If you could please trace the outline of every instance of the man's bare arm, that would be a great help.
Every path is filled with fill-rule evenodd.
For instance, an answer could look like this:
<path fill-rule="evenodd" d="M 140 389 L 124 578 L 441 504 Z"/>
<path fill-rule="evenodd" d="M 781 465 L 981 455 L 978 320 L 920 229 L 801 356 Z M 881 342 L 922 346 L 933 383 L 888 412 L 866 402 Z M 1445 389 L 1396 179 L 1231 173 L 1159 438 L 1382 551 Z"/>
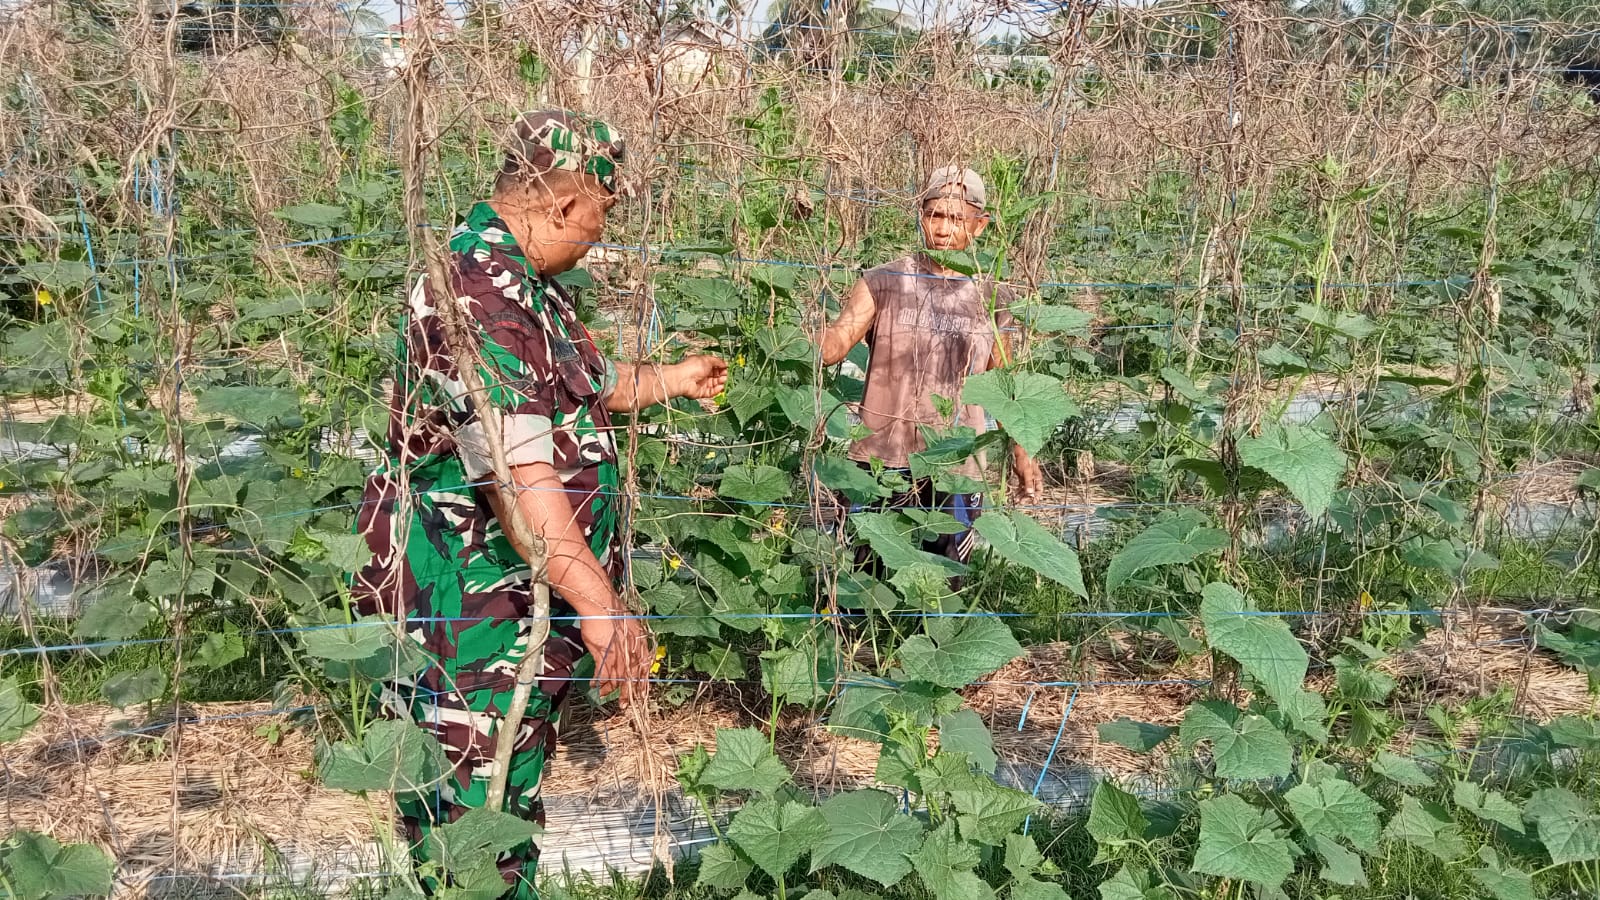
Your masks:
<path fill-rule="evenodd" d="M 831 366 L 843 360 L 856 345 L 862 341 L 871 329 L 877 312 L 875 301 L 864 279 L 855 283 L 839 316 L 824 330 L 821 340 L 821 360 L 824 366 Z"/>
<path fill-rule="evenodd" d="M 618 378 L 617 385 L 605 399 L 606 408 L 613 413 L 633 413 L 678 397 L 694 399 L 709 399 L 724 389 L 727 379 L 727 365 L 722 359 L 710 356 L 694 356 L 675 364 L 635 363 L 614 362 Z"/>

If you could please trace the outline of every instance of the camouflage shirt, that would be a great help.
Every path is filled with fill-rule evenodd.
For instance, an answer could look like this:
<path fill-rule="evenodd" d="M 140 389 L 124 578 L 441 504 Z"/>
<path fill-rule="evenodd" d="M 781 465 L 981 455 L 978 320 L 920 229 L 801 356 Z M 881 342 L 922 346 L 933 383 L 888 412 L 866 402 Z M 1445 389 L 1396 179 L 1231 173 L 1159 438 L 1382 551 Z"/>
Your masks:
<path fill-rule="evenodd" d="M 448 348 L 434 299 L 420 280 L 410 294 L 388 431 L 389 456 L 367 481 L 357 525 L 374 553 L 371 562 L 354 576 L 353 589 L 361 612 L 412 617 L 411 634 L 444 663 L 446 680 L 433 689 L 466 689 L 463 679 L 494 691 L 484 680 L 512 677 L 494 664 L 500 639 L 491 634 L 529 613 L 531 571 L 510 544 L 478 485 L 494 480 L 483 426 Z M 616 578 L 620 574 L 617 456 L 604 399 L 615 385 L 615 371 L 577 318 L 572 301 L 558 285 L 536 275 L 506 226 L 487 203 L 478 203 L 453 232 L 449 245 L 451 286 L 480 347 L 482 380 L 500 416 L 503 444 L 509 464 L 551 463 L 566 487 L 578 523 L 600 563 Z M 475 663 L 490 670 L 467 675 Z"/>

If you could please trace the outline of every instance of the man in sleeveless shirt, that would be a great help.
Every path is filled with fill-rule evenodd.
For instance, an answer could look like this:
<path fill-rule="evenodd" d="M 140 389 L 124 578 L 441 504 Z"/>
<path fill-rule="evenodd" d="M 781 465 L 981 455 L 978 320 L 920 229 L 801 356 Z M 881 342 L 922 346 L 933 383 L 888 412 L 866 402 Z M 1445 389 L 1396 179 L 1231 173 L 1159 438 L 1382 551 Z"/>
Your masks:
<path fill-rule="evenodd" d="M 1013 292 L 990 279 L 965 277 L 920 252 L 869 270 L 854 285 L 839 316 L 825 331 L 820 344 L 823 365 L 836 365 L 863 339 L 870 351 L 860 418 L 869 435 L 855 442 L 848 456 L 860 465 L 909 471 L 910 455 L 925 449 L 921 426 L 942 430 L 961 425 L 983 433 L 987 420 L 981 407 L 959 403 L 965 377 L 1007 364 L 1011 357 L 1007 332 L 1014 324 L 1010 312 Z M 980 175 L 969 169 L 948 166 L 934 172 L 918 203 L 924 246 L 931 251 L 965 251 L 987 226 L 986 191 Z M 981 495 L 944 494 L 923 478 L 889 500 L 889 507 L 943 509 L 967 527 L 962 533 L 942 536 L 924 548 L 962 563 L 970 556 L 973 536 L 971 526 L 981 507 Z M 1019 499 L 1035 498 L 1042 484 L 1039 466 L 1019 447 L 1013 446 L 1012 460 Z M 953 471 L 972 478 L 981 477 L 978 461 L 971 458 Z"/>

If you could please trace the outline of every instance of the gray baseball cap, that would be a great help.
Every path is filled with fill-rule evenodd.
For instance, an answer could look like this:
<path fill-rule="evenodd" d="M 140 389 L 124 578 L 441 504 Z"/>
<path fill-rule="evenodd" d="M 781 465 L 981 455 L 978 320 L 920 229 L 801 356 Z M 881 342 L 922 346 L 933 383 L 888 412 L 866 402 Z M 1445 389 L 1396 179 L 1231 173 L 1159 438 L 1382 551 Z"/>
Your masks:
<path fill-rule="evenodd" d="M 956 166 L 946 166 L 935 170 L 930 177 L 926 188 L 918 198 L 919 202 L 941 197 L 953 197 L 960 198 L 980 209 L 986 207 L 986 189 L 981 177 L 973 170 Z"/>

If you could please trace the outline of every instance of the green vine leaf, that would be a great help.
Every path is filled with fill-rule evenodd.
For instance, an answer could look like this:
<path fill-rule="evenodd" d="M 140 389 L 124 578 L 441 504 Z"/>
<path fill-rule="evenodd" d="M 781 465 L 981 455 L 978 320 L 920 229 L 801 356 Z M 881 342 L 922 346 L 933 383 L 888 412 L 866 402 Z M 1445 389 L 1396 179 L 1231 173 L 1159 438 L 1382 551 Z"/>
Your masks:
<path fill-rule="evenodd" d="M 729 843 L 717 843 L 705 848 L 700 855 L 700 865 L 696 885 L 729 892 L 742 888 L 749 876 L 754 870 L 754 864 L 744 857 Z"/>
<path fill-rule="evenodd" d="M 1483 821 L 1497 824 L 1519 834 L 1525 833 L 1522 811 L 1501 793 L 1468 781 L 1456 781 L 1452 788 L 1452 797 L 1455 804 Z"/>
<path fill-rule="evenodd" d="M 505 812 L 484 808 L 473 808 L 463 814 L 459 820 L 430 829 L 426 838 L 429 856 L 453 872 L 495 866 L 498 855 L 528 842 L 541 833 L 543 828 L 532 822 Z"/>
<path fill-rule="evenodd" d="M 1032 570 L 1066 587 L 1081 598 L 1088 599 L 1078 556 L 1074 550 L 1024 513 L 1012 510 L 992 510 L 977 518 L 973 526 L 995 552 L 1008 561 Z"/>
<path fill-rule="evenodd" d="M 1209 646 L 1231 657 L 1281 705 L 1289 698 L 1300 693 L 1308 666 L 1308 655 L 1282 618 L 1261 614 L 1257 606 L 1232 586 L 1213 582 L 1203 589 L 1200 615 Z"/>
<path fill-rule="evenodd" d="M 866 789 L 837 794 L 820 805 L 821 816 L 827 825 L 827 834 L 812 850 L 811 872 L 815 872 L 829 865 L 837 865 L 886 887 L 896 884 L 911 871 L 910 855 L 917 850 L 922 840 L 923 828 L 919 820 L 898 811 L 897 800 L 882 791 Z"/>
<path fill-rule="evenodd" d="M 912 855 L 911 860 L 919 877 L 937 900 L 995 900 L 994 891 L 973 872 L 981 860 L 978 848 L 957 836 L 953 822 L 948 820 L 928 833 L 921 847 Z"/>
<path fill-rule="evenodd" d="M 1400 808 L 1391 819 L 1384 833 L 1386 838 L 1408 844 L 1431 854 L 1445 862 L 1452 862 L 1466 855 L 1467 848 L 1459 829 L 1443 808 L 1433 803 L 1425 803 L 1409 795 L 1404 795 Z"/>
<path fill-rule="evenodd" d="M 167 684 L 167 675 L 158 665 L 142 669 L 120 672 L 108 678 L 102 687 L 102 693 L 112 705 L 119 709 L 159 699 L 165 691 Z"/>
<path fill-rule="evenodd" d="M 1098 891 L 1102 900 L 1176 900 L 1177 896 L 1173 891 L 1151 876 L 1148 870 L 1124 864 L 1114 876 L 1099 885 Z"/>
<path fill-rule="evenodd" d="M 1469 874 L 1497 900 L 1538 900 L 1531 874 L 1502 863 L 1494 848 L 1482 847 L 1478 854 L 1485 866 L 1469 870 Z"/>
<path fill-rule="evenodd" d="M 791 801 L 764 798 L 750 802 L 738 812 L 728 830 L 728 836 L 755 865 L 774 879 L 780 878 L 810 850 L 828 837 L 828 826 L 818 808 Z"/>
<path fill-rule="evenodd" d="M 1286 792 L 1284 796 L 1296 821 L 1307 834 L 1332 839 L 1344 838 L 1357 848 L 1369 854 L 1376 853 L 1381 825 L 1380 819 L 1381 807 L 1352 783 L 1336 778 L 1329 778 L 1314 784 L 1300 784 Z"/>
<path fill-rule="evenodd" d="M 1175 728 L 1137 721 L 1120 716 L 1116 721 L 1097 725 L 1097 733 L 1100 740 L 1120 746 L 1138 753 L 1148 753 L 1172 736 L 1176 732 Z"/>
<path fill-rule="evenodd" d="M 419 792 L 436 783 L 450 767 L 436 737 L 408 721 L 383 719 L 370 723 L 359 742 L 340 742 L 325 746 L 318 755 L 318 772 L 326 786 L 335 790 Z"/>
<path fill-rule="evenodd" d="M 766 736 L 753 728 L 718 729 L 715 753 L 700 780 L 722 791 L 747 791 L 759 794 L 771 794 L 789 780 L 790 774 L 786 767 L 773 753 Z"/>
<path fill-rule="evenodd" d="M 1016 443 L 1030 455 L 1038 455 L 1056 428 L 1069 417 L 1079 414 L 1077 406 L 1065 392 L 1060 381 L 1048 375 L 999 369 L 968 376 L 963 387 L 962 398 L 964 403 L 979 405 L 995 418 Z"/>
<path fill-rule="evenodd" d="M 1258 809 L 1236 795 L 1227 795 L 1200 802 L 1201 824 L 1199 842 L 1192 870 L 1197 873 L 1248 881 L 1275 891 L 1293 871 L 1293 844 L 1278 833 L 1276 817 L 1269 812 Z"/>
<path fill-rule="evenodd" d="M 1372 762 L 1372 771 L 1381 776 L 1402 786 L 1420 788 L 1432 787 L 1433 779 L 1413 760 L 1388 751 L 1380 751 Z"/>
<path fill-rule="evenodd" d="M 1316 835 L 1311 838 L 1313 847 L 1324 864 L 1319 874 L 1325 881 L 1343 886 L 1366 886 L 1368 882 L 1362 863 L 1361 856 L 1326 836 Z"/>
<path fill-rule="evenodd" d="M 1175 564 L 1188 563 L 1200 557 L 1221 551 L 1229 545 L 1229 539 L 1225 532 L 1209 526 L 1201 513 L 1191 510 L 1183 510 L 1164 517 L 1133 538 L 1113 557 L 1106 574 L 1106 593 L 1111 595 L 1130 577 L 1141 570 Z"/>
<path fill-rule="evenodd" d="M 0 744 L 18 740 L 37 722 L 41 714 L 36 706 L 25 699 L 15 678 L 9 677 L 0 680 Z"/>
<path fill-rule="evenodd" d="M 999 761 L 993 746 L 993 736 L 979 715 L 974 710 L 964 709 L 941 717 L 937 721 L 940 750 L 966 754 L 978 769 L 992 775 Z"/>
<path fill-rule="evenodd" d="M 1331 439 L 1312 428 L 1302 425 L 1271 425 L 1263 428 L 1259 437 L 1241 436 L 1237 441 L 1238 457 L 1244 464 L 1263 471 L 1283 485 L 1304 508 L 1308 517 L 1316 521 L 1328 507 L 1348 465 L 1347 458 Z"/>
<path fill-rule="evenodd" d="M 1525 807 L 1525 816 L 1536 824 L 1539 837 L 1555 865 L 1600 860 L 1600 821 L 1590 804 L 1566 788 L 1555 787 L 1540 790 L 1531 797 Z"/>
<path fill-rule="evenodd" d="M 866 540 L 873 551 L 878 554 L 888 569 L 895 571 L 917 565 L 933 566 L 955 576 L 966 571 L 966 567 L 955 561 L 923 550 L 913 544 L 906 533 L 910 529 L 901 525 L 901 517 L 891 513 L 862 512 L 850 515 L 849 520 L 858 536 Z"/>
<path fill-rule="evenodd" d="M 1064 888 L 1057 884 L 1043 881 L 1030 877 L 1025 877 L 1014 880 L 1008 892 L 1008 900 L 1072 900 Z"/>
<path fill-rule="evenodd" d="M 1216 775 L 1221 778 L 1251 780 L 1283 777 L 1291 773 L 1292 749 L 1286 736 L 1262 716 L 1244 713 L 1230 704 L 1220 701 L 1203 701 L 1191 705 L 1180 728 L 1180 739 L 1187 748 L 1203 741 L 1211 742 Z"/>
<path fill-rule="evenodd" d="M 885 487 L 869 472 L 851 460 L 832 456 L 821 456 L 814 461 L 814 470 L 819 481 L 829 488 L 838 491 L 853 503 L 863 504 L 891 496 L 891 492 Z"/>
<path fill-rule="evenodd" d="M 63 845 L 46 835 L 18 829 L 0 847 L 0 867 L 14 900 L 56 900 L 56 898 L 109 895 L 113 889 L 114 862 L 104 851 L 92 845 L 84 844 Z"/>
<path fill-rule="evenodd" d="M 752 467 L 741 466 L 730 468 L 723 473 L 719 486 L 719 495 L 748 503 L 759 504 L 776 502 L 789 496 L 791 489 L 789 478 L 782 470 L 765 464 Z"/>
<path fill-rule="evenodd" d="M 1087 829 L 1101 846 L 1119 846 L 1143 841 L 1150 824 L 1137 798 L 1103 778 L 1098 783 L 1092 796 L 1090 812 L 1086 824 Z"/>
<path fill-rule="evenodd" d="M 965 687 L 973 681 L 992 672 L 1021 655 L 1023 651 L 1008 627 L 999 619 L 985 615 L 930 621 L 926 634 L 915 635 L 905 641 L 896 654 L 908 679 L 954 689 Z"/>

